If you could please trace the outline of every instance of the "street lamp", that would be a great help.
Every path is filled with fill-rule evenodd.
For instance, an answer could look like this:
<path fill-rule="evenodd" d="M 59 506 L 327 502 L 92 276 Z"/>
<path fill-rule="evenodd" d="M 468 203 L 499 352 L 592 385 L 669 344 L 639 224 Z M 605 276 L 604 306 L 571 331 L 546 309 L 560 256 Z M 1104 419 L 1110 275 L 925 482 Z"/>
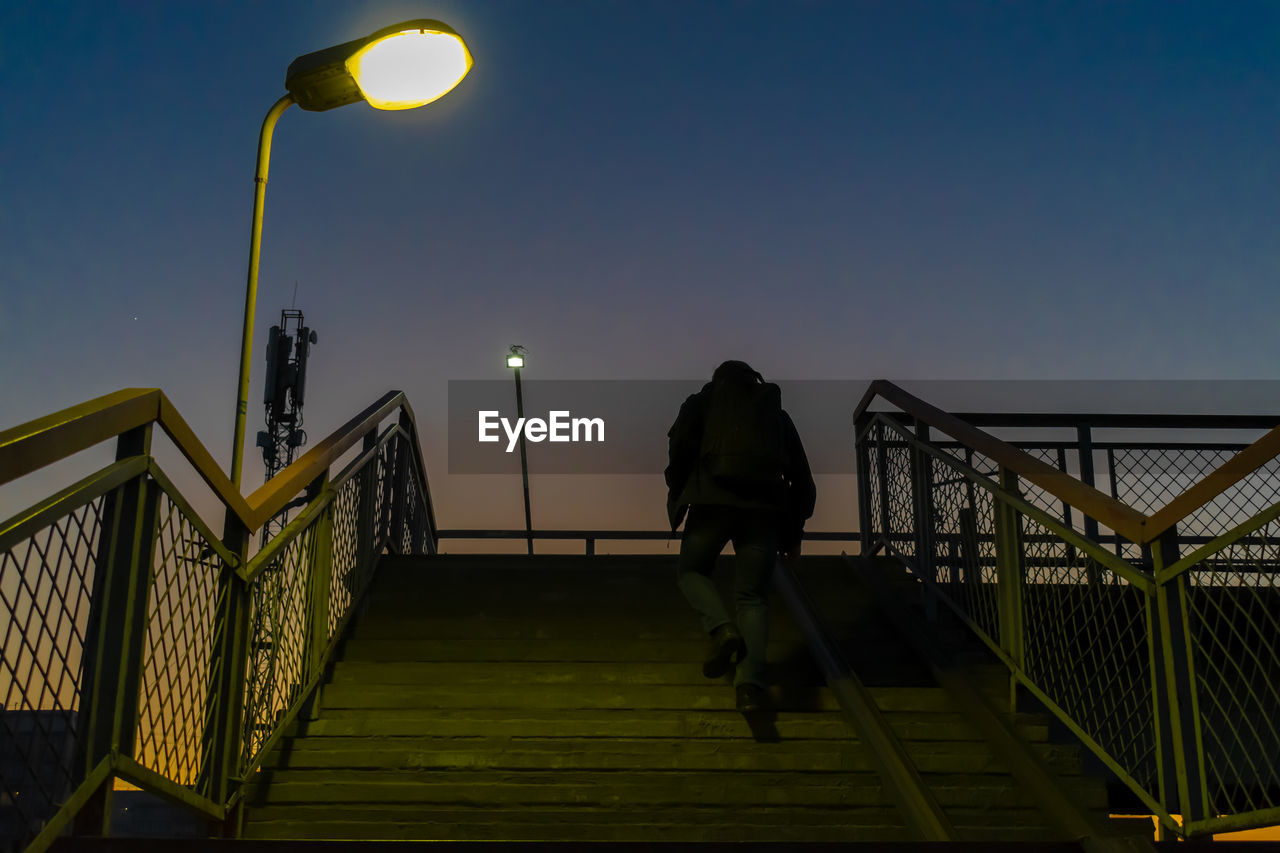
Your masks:
<path fill-rule="evenodd" d="M 525 434 L 522 426 L 519 437 L 527 545 L 529 555 L 533 555 L 533 536 L 532 532 Z M 525 364 L 525 348 L 518 345 L 512 345 L 506 357 L 506 365 L 513 370 L 514 375 L 517 406 L 517 416 L 523 426 L 523 409 L 520 373 Z"/>
<path fill-rule="evenodd" d="M 269 109 L 262 125 L 258 149 L 255 192 L 230 478 L 237 489 L 241 483 L 250 371 L 250 357 L 260 256 L 260 239 L 272 135 L 279 116 L 294 103 L 304 110 L 322 111 L 364 100 L 377 109 L 392 110 L 408 109 L 429 104 L 451 91 L 471 69 L 472 57 L 460 35 L 446 24 L 431 19 L 415 19 L 380 29 L 369 36 L 298 57 L 287 68 L 285 85 L 288 92 Z"/>

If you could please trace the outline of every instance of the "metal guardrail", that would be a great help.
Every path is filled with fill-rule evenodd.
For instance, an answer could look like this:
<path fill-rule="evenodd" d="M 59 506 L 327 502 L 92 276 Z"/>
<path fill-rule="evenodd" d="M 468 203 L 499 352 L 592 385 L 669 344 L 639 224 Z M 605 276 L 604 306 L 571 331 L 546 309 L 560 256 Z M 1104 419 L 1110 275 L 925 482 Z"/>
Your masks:
<path fill-rule="evenodd" d="M 1205 442 L 1097 443 L 1081 432 L 1077 442 L 1026 442 L 1017 448 L 884 382 L 876 382 L 855 412 L 864 554 L 881 550 L 904 561 L 923 583 L 927 607 L 942 601 L 973 629 L 1011 670 L 1011 689 L 1020 684 L 1060 718 L 1160 819 L 1164 832 L 1192 837 L 1280 822 L 1280 464 L 1277 428 L 1247 446 Z M 1265 428 L 1274 419 L 1133 419 L 1121 427 Z M 1094 488 L 1094 463 L 1104 458 L 1111 495 Z M 1089 429 L 1086 422 L 1053 423 L 1054 416 L 1025 416 L 1043 425 Z M 871 412 L 868 405 L 879 396 L 902 412 Z"/>
<path fill-rule="evenodd" d="M 28 851 L 41 851 L 70 826 L 83 835 L 109 832 L 113 780 L 122 779 L 235 830 L 241 784 L 316 692 L 323 666 L 372 573 L 378 554 L 434 552 L 435 521 L 411 408 L 401 392 L 389 392 L 247 498 L 240 496 L 163 394 L 155 389 L 127 389 L 0 433 L 0 485 L 100 442 L 117 439 L 117 461 L 0 525 L 0 658 L 1 812 Z M 157 423 L 218 497 L 226 511 L 221 535 L 190 506 L 150 453 Z M 250 560 L 248 543 L 264 522 L 301 494 L 306 500 L 300 515 Z M 334 476 L 329 468 L 359 442 L 362 452 Z M 378 431 L 383 421 L 396 414 L 399 420 Z"/>

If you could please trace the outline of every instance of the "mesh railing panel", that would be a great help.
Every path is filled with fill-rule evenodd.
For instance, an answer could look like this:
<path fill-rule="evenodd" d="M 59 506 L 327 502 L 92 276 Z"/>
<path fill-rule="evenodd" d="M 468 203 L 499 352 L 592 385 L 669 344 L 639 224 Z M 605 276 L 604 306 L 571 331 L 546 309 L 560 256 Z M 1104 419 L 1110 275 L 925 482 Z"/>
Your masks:
<path fill-rule="evenodd" d="M 311 575 L 315 553 L 317 524 L 323 516 L 319 517 L 289 542 L 271 564 L 255 577 L 251 585 L 251 630 L 246 688 L 243 737 L 244 762 L 250 762 L 273 732 L 279 719 L 300 695 L 309 678 L 308 638 L 311 613 L 310 601 Z"/>
<path fill-rule="evenodd" d="M 79 741 L 78 714 L 83 683 L 83 655 L 102 531 L 105 497 L 98 497 L 0 554 L 0 617 L 3 657 L 0 667 L 0 791 L 3 807 L 11 810 L 18 824 L 19 842 L 29 841 L 80 781 L 84 768 L 75 766 Z"/>
<path fill-rule="evenodd" d="M 868 528 L 865 532 L 868 541 L 874 544 L 878 540 L 883 539 L 887 533 L 883 528 L 883 507 L 880 486 L 882 474 L 876 449 L 883 436 L 884 428 L 881 423 L 872 423 L 868 428 L 863 441 L 866 449 L 862 457 L 867 467 L 865 481 L 869 486 L 866 494 L 859 494 L 859 500 L 866 501 L 868 509 L 865 514 Z"/>
<path fill-rule="evenodd" d="M 383 444 L 379 457 L 378 480 L 378 491 L 380 503 L 377 519 L 380 540 L 385 544 L 393 541 L 392 523 L 393 509 L 393 497 L 395 485 L 395 449 L 397 442 L 394 438 Z"/>
<path fill-rule="evenodd" d="M 221 559 L 168 494 L 162 494 L 148 601 L 146 638 L 144 642 L 134 757 L 142 765 L 183 786 L 194 786 L 206 761 L 205 727 L 209 714 L 210 688 L 215 683 L 214 660 L 220 633 L 216 626 L 219 601 L 219 577 L 223 570 Z"/>
<path fill-rule="evenodd" d="M 1054 518 L 1066 521 L 1066 514 L 1063 503 L 1060 499 L 1036 485 L 1024 479 L 1020 484 L 1022 498 L 1030 504 L 1040 509 Z M 1041 447 L 1020 444 L 1019 448 L 1032 457 L 1058 470 L 1065 470 L 1065 456 L 1059 449 L 1051 447 Z"/>
<path fill-rule="evenodd" d="M 1152 707 L 1147 595 L 1105 566 L 1034 520 L 1022 517 L 1022 533 L 1025 556 L 1022 597 L 1024 671 L 1074 722 L 1127 770 L 1134 782 L 1153 795 L 1157 769 Z"/>
<path fill-rule="evenodd" d="M 893 433 L 886 431 L 886 439 L 883 443 L 884 453 L 883 459 L 884 475 L 887 480 L 887 500 L 889 529 L 885 534 L 892 551 L 908 559 L 913 559 L 916 553 L 915 524 L 911 469 L 911 451 L 905 443 L 888 439 Z"/>
<path fill-rule="evenodd" d="M 415 552 L 415 540 L 418 529 L 417 525 L 419 514 L 421 510 L 419 492 L 416 479 L 406 471 L 406 475 L 404 479 L 402 495 L 403 502 L 401 516 L 402 522 L 400 531 L 395 532 L 400 546 L 400 554 L 410 554 Z M 408 452 L 401 443 L 402 451 Z"/>
<path fill-rule="evenodd" d="M 1181 448 L 1115 448 L 1110 454 L 1114 470 L 1116 498 L 1149 515 L 1161 508 L 1237 454 L 1237 449 L 1187 447 Z M 1256 515 L 1280 500 L 1280 460 L 1273 459 L 1207 503 L 1179 521 L 1179 533 L 1185 537 L 1213 536 Z"/>
<path fill-rule="evenodd" d="M 340 487 L 333 503 L 333 553 L 328 612 L 328 632 L 331 637 L 364 583 L 360 569 L 372 566 L 373 554 L 360 554 L 359 515 L 364 481 L 363 472 L 352 477 Z M 376 465 L 376 459 L 370 463 Z"/>
<path fill-rule="evenodd" d="M 1019 514 L 1021 577 L 1021 614 L 1007 624 L 1020 627 L 1022 643 L 1008 646 L 1011 654 L 1021 653 L 1023 675 L 1055 705 L 1061 717 L 1096 743 L 1098 751 L 1123 768 L 1122 777 L 1145 798 L 1160 803 L 1158 776 L 1174 773 L 1174 755 L 1166 750 L 1162 772 L 1156 740 L 1157 717 L 1178 726 L 1193 717 L 1177 717 L 1164 692 L 1154 694 L 1152 659 L 1163 668 L 1169 654 L 1178 695 L 1197 713 L 1195 730 L 1182 729 L 1195 760 L 1203 763 L 1209 819 L 1192 824 L 1192 834 L 1212 832 L 1219 816 L 1233 816 L 1232 826 L 1266 823 L 1280 806 L 1280 531 L 1279 520 L 1216 550 L 1178 578 L 1161 577 L 1154 594 L 1163 595 L 1166 584 L 1184 583 L 1190 660 L 1183 670 L 1182 633 L 1165 636 L 1155 621 L 1156 598 L 1115 571 L 1112 550 L 1147 580 L 1152 580 L 1152 548 L 1121 539 L 1104 525 L 1097 525 L 1104 546 L 1081 545 L 1088 519 L 1052 495 L 1023 480 L 1017 497 L 1082 537 L 1067 539 L 1053 526 Z M 991 639 L 999 642 L 1000 615 L 993 520 L 996 496 L 947 463 L 950 457 L 976 471 L 979 479 L 993 485 L 999 478 L 999 467 L 962 444 L 946 439 L 929 445 L 944 455 L 931 461 L 930 519 L 932 572 L 939 594 Z M 1093 456 L 1099 487 L 1143 513 L 1153 513 L 1199 482 L 1240 451 L 1238 447 L 1190 442 L 1143 447 L 1117 443 L 1096 444 Z M 861 440 L 870 530 L 886 535 L 893 552 L 916 564 L 911 439 L 877 420 Z M 1177 536 L 1184 555 L 1240 524 L 1271 511 L 1280 499 L 1280 460 L 1272 460 L 1178 522 Z M 1079 452 L 1068 443 L 1039 444 L 1019 441 L 1019 449 L 1055 468 L 1078 477 Z"/>
<path fill-rule="evenodd" d="M 1191 643 L 1211 815 L 1244 813 L 1280 806 L 1280 583 L 1276 583 L 1280 562 L 1280 522 L 1273 522 L 1259 531 L 1221 549 L 1185 575 Z"/>
<path fill-rule="evenodd" d="M 986 489 L 972 485 L 962 474 L 940 461 L 934 464 L 932 498 L 936 577 L 942 591 L 957 609 L 975 623 L 995 644 L 1000 642 L 996 556 L 993 520 L 993 498 Z"/>

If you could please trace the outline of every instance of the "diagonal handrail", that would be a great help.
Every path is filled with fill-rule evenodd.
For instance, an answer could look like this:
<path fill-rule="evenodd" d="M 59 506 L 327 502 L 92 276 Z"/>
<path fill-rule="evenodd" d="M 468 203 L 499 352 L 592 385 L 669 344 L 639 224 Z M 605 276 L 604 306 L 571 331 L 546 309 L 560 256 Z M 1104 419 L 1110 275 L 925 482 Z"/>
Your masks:
<path fill-rule="evenodd" d="M 402 391 L 388 391 L 381 398 L 353 417 L 248 496 L 247 501 L 255 523 L 247 525 L 253 530 L 275 515 L 295 496 L 368 433 L 376 428 L 382 420 L 398 408 L 408 409 L 408 402 Z"/>
<path fill-rule="evenodd" d="M 248 524 L 254 513 L 176 409 L 160 389 L 125 388 L 0 432 L 0 485 L 8 482 L 148 423 L 158 423 L 205 482 L 233 512 Z"/>
<path fill-rule="evenodd" d="M 1088 514 L 1137 544 L 1152 543 L 1166 532 L 1280 455 L 1280 426 L 1276 426 L 1150 515 L 1144 514 L 973 426 L 965 417 L 947 413 L 923 401 L 888 380 L 874 380 L 854 410 L 854 424 L 864 418 L 872 401 L 878 396 L 907 413 L 981 452 L 1072 506 Z M 1212 426 L 1216 420 L 1201 419 L 1197 426 Z"/>
<path fill-rule="evenodd" d="M 255 530 L 274 515 L 384 419 L 399 408 L 412 429 L 408 430 L 417 466 L 421 469 L 423 457 L 416 435 L 416 421 L 404 392 L 391 390 L 333 432 L 279 474 L 247 497 L 242 496 L 165 394 L 160 389 L 125 388 L 0 432 L 0 486 L 147 423 L 158 423 L 203 480 L 249 530 Z"/>
<path fill-rule="evenodd" d="M 1011 445 L 919 399 L 886 379 L 873 381 L 854 411 L 854 423 L 859 423 L 877 396 L 896 406 L 904 412 L 960 441 L 1063 501 L 1080 510 L 1134 542 L 1144 542 L 1153 537 L 1146 529 L 1149 520 L 1146 515 Z"/>
<path fill-rule="evenodd" d="M 908 566 L 928 591 L 925 604 L 944 603 L 990 647 L 1011 672 L 1011 701 L 1024 689 L 1060 719 L 1160 820 L 1163 832 L 1189 837 L 1274 823 L 1280 813 L 1275 692 L 1257 687 L 1270 684 L 1279 658 L 1274 648 L 1276 591 L 1275 524 L 1280 515 L 1274 466 L 1280 455 L 1280 431 L 1266 415 L 1202 420 L 1196 427 L 1270 430 L 1251 444 L 1091 443 L 1092 416 L 1070 425 L 1081 431 L 1078 443 L 1033 443 L 1038 450 L 1052 444 L 1061 470 L 1067 467 L 1065 452 L 1076 451 L 1082 472 L 1090 455 L 1106 447 L 1113 495 L 1119 482 L 1112 450 L 1139 451 L 1143 461 L 1123 475 L 1125 494 L 1152 492 L 1129 474 L 1152 478 L 1158 495 L 1164 482 L 1184 483 L 1187 469 L 1197 472 L 1198 480 L 1147 516 L 1121 504 L 1130 526 L 1112 525 L 1134 543 L 1152 545 L 1141 550 L 1117 541 L 1113 557 L 1087 529 L 1090 517 L 1106 520 L 1116 505 L 1027 454 L 975 428 L 966 416 L 942 412 L 883 380 L 872 385 L 857 407 L 854 422 L 862 475 L 858 492 L 868 532 L 863 545 L 879 547 Z M 918 427 L 931 426 L 1000 466 L 1000 481 L 960 459 L 948 440 L 933 442 L 924 428 L 912 435 L 912 418 Z M 981 415 L 978 422 L 1001 426 L 1061 426 L 1071 415 Z M 1217 466 L 1180 462 L 1181 451 L 1200 451 Z M 1040 487 L 1034 502 L 1022 500 L 1019 480 Z M 1129 416 L 1120 427 L 1152 427 L 1147 416 Z M 1084 536 L 1072 522 L 1070 507 L 1086 512 Z M 877 396 L 901 411 L 871 410 Z M 1063 501 L 1061 519 L 1046 496 Z"/>
<path fill-rule="evenodd" d="M 0 615 L 21 624 L 17 648 L 11 641 L 0 664 L 0 681 L 31 669 L 15 697 L 19 712 L 31 716 L 31 742 L 59 757 L 58 768 L 35 782 L 38 792 L 20 818 L 36 851 L 73 819 L 78 833 L 102 833 L 106 778 L 117 776 L 214 820 L 230 819 L 243 794 L 243 774 L 303 708 L 318 700 L 318 680 L 383 553 L 434 553 L 437 540 L 434 511 L 414 414 L 403 392 L 389 390 L 254 493 L 243 497 L 160 389 L 126 388 L 0 432 L 0 485 L 115 438 L 115 462 L 0 524 L 0 570 L 6 585 Z M 150 441 L 157 424 L 227 509 L 222 536 L 214 532 L 154 461 Z M 308 507 L 250 560 L 251 536 L 300 494 Z M 43 644 L 52 635 L 64 646 L 55 666 Z M 69 807 L 50 815 L 68 785 L 77 792 Z M 330 470 L 362 445 L 336 476 Z M 0 784 L 12 788 L 11 768 L 5 768 Z M 5 718 L 3 734 L 12 734 L 12 718 Z"/>

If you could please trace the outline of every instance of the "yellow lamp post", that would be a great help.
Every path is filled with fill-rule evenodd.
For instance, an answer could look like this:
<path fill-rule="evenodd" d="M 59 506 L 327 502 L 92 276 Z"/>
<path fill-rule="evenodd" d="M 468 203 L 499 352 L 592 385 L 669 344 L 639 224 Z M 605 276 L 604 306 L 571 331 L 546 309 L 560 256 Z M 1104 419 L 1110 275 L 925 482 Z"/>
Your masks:
<path fill-rule="evenodd" d="M 364 100 L 377 109 L 392 110 L 408 109 L 429 104 L 451 91 L 471 69 L 472 57 L 460 35 L 445 23 L 429 19 L 415 19 L 383 28 L 369 36 L 298 57 L 287 68 L 285 85 L 288 92 L 269 109 L 262 126 L 258 148 L 255 192 L 230 478 L 237 488 L 241 484 L 250 372 L 250 360 L 260 255 L 260 239 L 272 135 L 279 116 L 295 103 L 305 110 L 322 111 Z"/>

